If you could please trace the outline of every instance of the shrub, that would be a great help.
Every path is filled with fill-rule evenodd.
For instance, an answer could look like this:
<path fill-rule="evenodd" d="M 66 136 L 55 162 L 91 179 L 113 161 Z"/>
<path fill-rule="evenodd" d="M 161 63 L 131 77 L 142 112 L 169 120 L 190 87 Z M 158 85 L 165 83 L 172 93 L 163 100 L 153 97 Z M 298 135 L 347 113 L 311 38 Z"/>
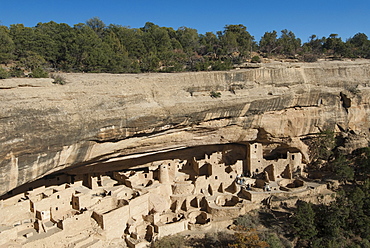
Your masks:
<path fill-rule="evenodd" d="M 62 85 L 66 84 L 66 80 L 63 76 L 54 74 L 52 74 L 51 77 L 52 78 L 54 79 L 54 82 L 52 83 Z"/>
<path fill-rule="evenodd" d="M 31 71 L 33 72 L 29 74 L 30 77 L 35 78 L 46 78 L 50 75 L 48 75 L 48 72 L 47 72 L 43 69 L 39 67 L 36 68 Z"/>
<path fill-rule="evenodd" d="M 205 234 L 204 238 L 200 239 L 191 240 L 191 242 L 192 243 L 188 242 L 189 245 L 195 245 L 191 247 L 228 247 L 228 245 L 233 243 L 235 240 L 234 235 L 231 233 L 226 232 L 222 231 L 217 231 L 219 232 L 215 232 L 207 233 Z"/>
<path fill-rule="evenodd" d="M 225 247 L 229 247 L 229 244 L 231 244 L 235 242 L 235 238 L 233 233 L 224 231 L 219 231 L 217 232 L 206 232 L 205 235 L 196 235 L 185 240 L 185 247 L 202 248 L 208 247 L 211 248 Z"/>
<path fill-rule="evenodd" d="M 216 61 L 215 61 L 211 64 L 212 70 L 217 71 L 224 71 L 232 69 L 232 65 L 231 61 L 227 60 L 226 61 L 218 60 Z"/>
<path fill-rule="evenodd" d="M 331 130 L 327 129 L 318 133 L 317 137 L 313 138 L 311 144 L 309 144 L 312 160 L 314 164 L 315 162 L 316 161 L 321 160 L 328 161 L 329 159 L 333 154 L 333 149 L 335 148 L 336 144 L 335 133 Z"/>
<path fill-rule="evenodd" d="M 210 69 L 211 65 L 212 64 L 208 61 L 198 61 L 194 63 L 193 63 L 190 68 L 191 71 L 206 71 Z"/>
<path fill-rule="evenodd" d="M 158 240 L 153 243 L 152 247 L 157 248 L 180 248 L 185 246 L 185 241 L 183 236 L 179 235 L 175 235 L 171 236 L 167 236 L 162 238 Z"/>
<path fill-rule="evenodd" d="M 10 77 L 9 73 L 4 69 L 0 67 L 0 79 L 5 79 Z"/>
<path fill-rule="evenodd" d="M 211 97 L 214 98 L 220 98 L 221 96 L 221 92 L 219 92 L 211 91 L 210 94 Z"/>
<path fill-rule="evenodd" d="M 261 63 L 261 58 L 258 56 L 254 56 L 253 58 L 252 56 L 251 62 L 254 63 Z"/>
<path fill-rule="evenodd" d="M 305 54 L 303 57 L 303 61 L 306 62 L 316 62 L 318 59 L 316 55 L 310 54 Z"/>
<path fill-rule="evenodd" d="M 269 244 L 270 247 L 278 248 L 282 248 L 286 247 L 279 238 L 276 233 L 268 233 L 264 236 L 266 236 L 264 240 L 265 241 Z"/>
<path fill-rule="evenodd" d="M 229 90 L 232 94 L 236 94 L 235 87 L 234 86 L 230 86 L 229 89 Z"/>
<path fill-rule="evenodd" d="M 253 214 L 247 214 L 240 216 L 234 220 L 234 224 L 237 226 L 240 226 L 246 228 L 256 228 L 260 223 L 259 218 L 257 215 Z"/>
<path fill-rule="evenodd" d="M 16 66 L 14 67 L 12 67 L 9 72 L 11 77 L 24 77 L 24 71 L 20 68 Z"/>
<path fill-rule="evenodd" d="M 235 240 L 233 244 L 229 244 L 228 246 L 234 248 L 247 248 L 254 247 L 265 248 L 270 247 L 268 243 L 260 239 L 260 238 L 256 229 L 250 228 L 252 229 L 247 229 L 240 232 L 237 232 L 233 235 L 235 236 Z"/>
<path fill-rule="evenodd" d="M 329 167 L 334 174 L 334 178 L 339 180 L 342 181 L 353 180 L 354 178 L 354 169 L 350 166 L 350 162 L 348 161 L 344 155 L 340 154 L 335 160 L 330 162 L 329 165 Z"/>

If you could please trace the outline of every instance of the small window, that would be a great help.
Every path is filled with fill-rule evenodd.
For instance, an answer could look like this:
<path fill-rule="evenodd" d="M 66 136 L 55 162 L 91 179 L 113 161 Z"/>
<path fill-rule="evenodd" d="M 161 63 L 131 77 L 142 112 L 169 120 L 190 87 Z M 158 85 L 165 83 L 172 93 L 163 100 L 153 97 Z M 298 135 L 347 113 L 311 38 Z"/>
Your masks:
<path fill-rule="evenodd" d="M 144 174 L 144 175 L 146 179 L 148 175 L 146 174 Z"/>
<path fill-rule="evenodd" d="M 56 207 L 55 210 L 58 210 L 58 207 Z"/>
<path fill-rule="evenodd" d="M 218 178 L 218 176 L 215 176 L 216 181 Z"/>
<path fill-rule="evenodd" d="M 259 171 L 257 168 L 256 170 L 257 174 Z"/>
<path fill-rule="evenodd" d="M 60 197 L 61 196 L 57 195 L 57 199 L 60 199 Z"/>
<path fill-rule="evenodd" d="M 255 144 L 255 149 L 257 149 L 257 144 Z"/>
<path fill-rule="evenodd" d="M 296 159 L 295 158 L 295 155 L 292 155 L 292 160 Z"/>
<path fill-rule="evenodd" d="M 230 178 L 233 178 L 232 174 L 231 176 L 230 174 Z"/>

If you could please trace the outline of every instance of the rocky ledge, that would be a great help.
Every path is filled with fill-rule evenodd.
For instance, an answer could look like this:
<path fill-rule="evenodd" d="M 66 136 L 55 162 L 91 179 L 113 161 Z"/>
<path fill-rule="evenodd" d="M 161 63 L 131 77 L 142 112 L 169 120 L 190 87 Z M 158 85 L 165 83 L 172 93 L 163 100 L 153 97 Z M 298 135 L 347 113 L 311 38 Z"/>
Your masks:
<path fill-rule="evenodd" d="M 198 146 L 256 141 L 266 144 L 276 144 L 281 147 L 292 147 L 302 153 L 306 162 L 310 160 L 308 149 L 302 140 L 327 128 L 341 133 L 346 141 L 344 148 L 348 151 L 367 145 L 369 140 L 370 100 L 370 61 L 324 62 L 314 63 L 286 63 L 264 64 L 259 67 L 225 72 L 200 72 L 194 73 L 121 75 L 109 74 L 60 74 L 68 83 L 64 85 L 53 84 L 53 79 L 12 79 L 0 80 L 0 94 L 2 101 L 0 111 L 0 195 L 28 182 L 57 171 L 69 168 L 92 173 L 102 166 L 113 170 L 116 163 L 122 160 Z"/>

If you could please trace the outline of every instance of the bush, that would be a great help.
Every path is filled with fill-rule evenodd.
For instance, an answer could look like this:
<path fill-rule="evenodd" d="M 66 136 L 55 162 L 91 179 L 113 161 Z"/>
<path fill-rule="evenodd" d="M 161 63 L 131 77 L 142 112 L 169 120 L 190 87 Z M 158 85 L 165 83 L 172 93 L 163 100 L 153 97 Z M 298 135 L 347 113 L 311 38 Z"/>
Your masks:
<path fill-rule="evenodd" d="M 10 77 L 9 73 L 4 69 L 0 67 L 0 79 L 5 79 Z"/>
<path fill-rule="evenodd" d="M 246 214 L 242 216 L 240 216 L 234 220 L 234 224 L 237 226 L 239 226 L 247 228 L 256 228 L 260 223 L 258 215 L 252 214 Z"/>
<path fill-rule="evenodd" d="M 195 235 L 194 237 L 186 238 L 185 243 L 185 247 L 202 248 L 208 247 L 211 248 L 225 247 L 229 247 L 229 244 L 231 244 L 235 242 L 235 238 L 233 233 L 224 231 L 220 231 L 216 232 L 208 232 L 204 234 L 206 235 Z"/>
<path fill-rule="evenodd" d="M 309 145 L 312 159 L 312 161 L 321 160 L 328 161 L 329 159 L 333 154 L 333 149 L 335 148 L 336 144 L 335 134 L 334 131 L 328 129 L 318 133 L 317 137 L 313 138 L 312 142 L 313 143 Z"/>
<path fill-rule="evenodd" d="M 212 64 L 208 61 L 198 61 L 194 63 L 193 63 L 190 68 L 191 71 L 206 71 L 210 69 L 210 65 Z"/>
<path fill-rule="evenodd" d="M 24 71 L 20 68 L 16 66 L 14 67 L 12 67 L 9 72 L 11 77 L 24 77 Z"/>
<path fill-rule="evenodd" d="M 310 54 L 305 54 L 303 57 L 303 61 L 306 62 L 316 62 L 318 59 L 316 55 Z"/>
<path fill-rule="evenodd" d="M 204 246 L 205 247 L 228 247 L 228 244 L 230 244 L 234 242 L 234 236 L 233 234 L 221 231 L 217 232 L 211 233 L 206 233 L 206 234 L 203 240 L 201 240 L 201 242 Z"/>
<path fill-rule="evenodd" d="M 268 243 L 260 239 L 260 238 L 256 229 L 251 228 L 251 229 L 242 230 L 241 232 L 237 232 L 234 234 L 235 240 L 233 244 L 229 244 L 228 246 L 234 248 L 247 248 L 254 247 L 265 248 L 270 247 Z"/>
<path fill-rule="evenodd" d="M 52 74 L 51 77 L 52 78 L 54 79 L 54 82 L 52 83 L 62 85 L 66 84 L 66 80 L 63 76 L 59 75 Z"/>
<path fill-rule="evenodd" d="M 219 92 L 211 91 L 210 94 L 211 97 L 214 98 L 220 98 L 221 96 L 221 92 Z"/>
<path fill-rule="evenodd" d="M 216 61 L 215 61 L 211 64 L 212 70 L 217 71 L 224 71 L 232 69 L 232 65 L 231 61 L 228 60 L 224 61 L 218 60 Z"/>
<path fill-rule="evenodd" d="M 253 58 L 252 56 L 251 62 L 254 63 L 261 63 L 261 58 L 258 56 L 254 56 Z"/>
<path fill-rule="evenodd" d="M 160 239 L 156 241 L 152 244 L 152 247 L 157 248 L 180 248 L 185 246 L 185 241 L 183 236 L 179 235 L 175 235 L 171 236 L 167 236 Z"/>
<path fill-rule="evenodd" d="M 286 247 L 279 238 L 276 233 L 267 233 L 265 236 L 264 241 L 268 243 L 270 247 L 278 248 L 282 248 Z"/>
<path fill-rule="evenodd" d="M 48 76 L 48 72 L 47 72 L 43 69 L 39 67 L 34 69 L 33 68 L 32 73 L 29 74 L 30 77 L 35 78 L 48 78 L 49 74 Z"/>
<path fill-rule="evenodd" d="M 350 162 L 348 161 L 344 155 L 340 154 L 335 160 L 330 162 L 329 165 L 329 167 L 334 174 L 334 178 L 339 180 L 342 181 L 353 180 L 354 178 L 354 169 L 350 166 Z"/>

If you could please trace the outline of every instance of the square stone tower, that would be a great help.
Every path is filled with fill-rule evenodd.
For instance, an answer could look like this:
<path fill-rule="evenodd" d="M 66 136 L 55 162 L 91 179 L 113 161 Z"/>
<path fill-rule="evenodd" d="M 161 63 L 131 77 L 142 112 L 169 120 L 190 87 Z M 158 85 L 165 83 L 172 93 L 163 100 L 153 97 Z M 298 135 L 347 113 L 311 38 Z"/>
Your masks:
<path fill-rule="evenodd" d="M 247 165 L 246 171 L 251 177 L 255 174 L 259 174 L 259 173 L 263 172 L 265 166 L 263 156 L 263 151 L 262 144 L 258 143 L 252 143 L 254 144 L 249 143 L 247 146 L 247 154 L 246 152 L 247 159 L 246 157 Z"/>

